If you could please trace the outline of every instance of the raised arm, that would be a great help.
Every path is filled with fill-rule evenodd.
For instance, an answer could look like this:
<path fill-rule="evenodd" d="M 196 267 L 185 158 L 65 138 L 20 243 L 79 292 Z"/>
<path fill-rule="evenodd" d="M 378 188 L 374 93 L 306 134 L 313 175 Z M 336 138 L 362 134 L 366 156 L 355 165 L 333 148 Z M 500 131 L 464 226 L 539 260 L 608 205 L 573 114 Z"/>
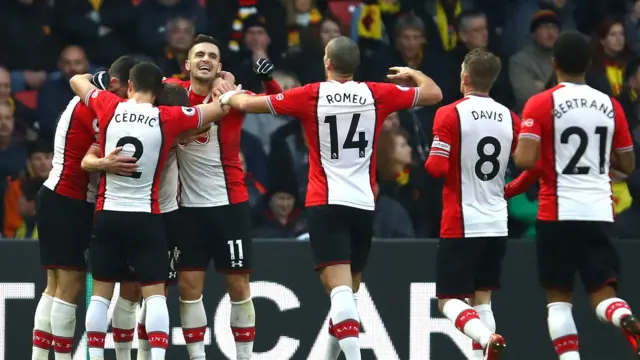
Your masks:
<path fill-rule="evenodd" d="M 79 74 L 73 76 L 70 80 L 70 86 L 74 93 L 84 100 L 87 96 L 92 90 L 97 89 L 92 83 L 93 74 Z"/>
<path fill-rule="evenodd" d="M 442 92 L 438 85 L 429 77 L 420 71 L 405 67 L 393 67 L 388 70 L 395 73 L 387 75 L 390 80 L 409 80 L 416 83 L 416 90 L 418 94 L 416 106 L 425 106 L 434 105 L 442 101 Z"/>

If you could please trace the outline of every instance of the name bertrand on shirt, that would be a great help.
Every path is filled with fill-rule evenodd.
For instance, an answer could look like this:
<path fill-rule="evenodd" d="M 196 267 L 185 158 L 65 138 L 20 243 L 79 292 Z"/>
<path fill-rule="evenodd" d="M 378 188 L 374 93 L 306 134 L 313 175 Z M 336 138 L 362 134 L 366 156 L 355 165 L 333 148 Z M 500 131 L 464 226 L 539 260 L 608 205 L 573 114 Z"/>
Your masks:
<path fill-rule="evenodd" d="M 158 118 L 149 116 L 142 114 L 123 112 L 125 113 L 118 113 L 114 115 L 114 121 L 117 123 L 141 123 L 149 126 L 150 127 L 155 127 L 158 122 Z"/>
<path fill-rule="evenodd" d="M 559 119 L 565 114 L 575 109 L 584 108 L 589 108 L 594 109 L 601 112 L 609 118 L 613 119 L 615 115 L 615 112 L 611 103 L 607 104 L 599 103 L 595 100 L 590 100 L 583 98 L 574 98 L 555 104 L 553 111 L 555 118 Z"/>

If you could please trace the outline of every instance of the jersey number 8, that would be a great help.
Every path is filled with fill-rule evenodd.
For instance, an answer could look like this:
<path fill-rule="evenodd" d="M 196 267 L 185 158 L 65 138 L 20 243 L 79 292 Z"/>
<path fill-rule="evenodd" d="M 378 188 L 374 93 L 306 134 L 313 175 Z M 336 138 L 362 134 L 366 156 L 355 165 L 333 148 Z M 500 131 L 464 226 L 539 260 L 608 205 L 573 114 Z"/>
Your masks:
<path fill-rule="evenodd" d="M 123 147 L 123 151 L 126 144 L 133 145 L 134 151 L 131 156 L 135 158 L 137 163 L 141 157 L 143 153 L 143 146 L 142 142 L 138 139 L 130 136 L 126 136 L 119 139 L 115 147 Z M 141 177 L 141 172 L 136 171 L 129 175 L 118 175 L 138 179 Z"/>
<path fill-rule="evenodd" d="M 367 139 L 364 131 L 358 132 L 358 140 L 354 141 L 358 124 L 361 114 L 357 113 L 353 115 L 347 135 L 344 143 L 341 149 L 358 149 L 360 158 L 365 158 L 365 150 L 369 143 Z M 329 124 L 330 132 L 330 141 L 331 159 L 339 159 L 338 131 L 337 128 L 337 115 L 332 115 L 330 116 L 326 116 L 324 122 Z"/>
<path fill-rule="evenodd" d="M 480 159 L 475 164 L 475 175 L 482 181 L 489 181 L 495 178 L 498 174 L 500 170 L 500 165 L 498 158 L 501 152 L 501 145 L 498 139 L 492 136 L 488 136 L 481 139 L 478 143 L 477 148 L 477 153 Z M 483 165 L 490 162 L 491 166 L 491 170 L 487 173 L 483 172 Z M 493 145 L 493 151 L 489 153 L 486 153 L 486 145 Z"/>

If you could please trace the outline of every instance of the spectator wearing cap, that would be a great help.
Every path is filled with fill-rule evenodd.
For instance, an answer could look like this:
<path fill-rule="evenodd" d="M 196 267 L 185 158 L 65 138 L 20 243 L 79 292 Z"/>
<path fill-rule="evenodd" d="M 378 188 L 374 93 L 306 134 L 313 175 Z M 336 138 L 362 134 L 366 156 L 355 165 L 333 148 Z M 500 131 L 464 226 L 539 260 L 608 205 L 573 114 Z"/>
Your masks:
<path fill-rule="evenodd" d="M 530 97 L 544 90 L 546 85 L 553 76 L 552 57 L 552 49 L 559 35 L 560 27 L 560 20 L 554 11 L 548 10 L 542 10 L 535 13 L 532 18 L 530 23 L 531 43 L 511 57 L 509 64 L 509 78 L 514 94 L 514 111 L 520 113 L 526 102 Z"/>
<path fill-rule="evenodd" d="M 307 226 L 302 207 L 298 204 L 297 197 L 297 187 L 293 179 L 282 177 L 276 175 L 273 182 L 269 183 L 269 189 L 261 204 L 255 209 L 253 220 L 255 238 L 295 238 L 307 232 L 306 228 Z"/>
<path fill-rule="evenodd" d="M 611 18 L 603 21 L 598 27 L 596 32 L 591 40 L 592 52 L 592 60 L 590 68 L 587 73 L 586 81 L 589 85 L 611 96 L 618 97 L 623 87 L 623 74 L 626 64 L 632 56 L 632 52 L 628 46 L 625 37 L 625 29 L 622 21 Z"/>
<path fill-rule="evenodd" d="M 256 14 L 248 17 L 244 20 L 242 41 L 243 45 L 239 54 L 239 60 L 232 63 L 232 71 L 236 77 L 236 83 L 242 84 L 244 89 L 250 90 L 257 93 L 263 93 L 263 86 L 261 80 L 253 74 L 253 66 L 256 61 L 261 58 L 267 58 L 274 64 L 276 68 L 282 70 L 284 59 L 281 53 L 279 54 L 271 48 L 271 38 L 268 32 L 266 20 L 263 16 Z M 239 65 L 234 66 L 235 62 Z"/>
<path fill-rule="evenodd" d="M 29 157 L 26 170 L 24 174 L 14 180 L 10 179 L 7 184 L 7 190 L 4 197 L 4 227 L 3 232 L 5 237 L 28 238 L 37 238 L 36 217 L 35 201 L 39 190 L 42 185 L 47 178 L 52 167 L 53 149 L 52 145 L 48 141 L 40 140 L 29 144 Z"/>
<path fill-rule="evenodd" d="M 170 20 L 167 25 L 166 36 L 167 43 L 164 54 L 156 59 L 155 63 L 161 68 L 165 77 L 172 78 L 177 78 L 183 80 L 188 79 L 188 73 L 185 69 L 185 63 L 188 56 L 188 52 L 195 35 L 195 24 L 192 20 L 182 17 L 177 17 Z"/>

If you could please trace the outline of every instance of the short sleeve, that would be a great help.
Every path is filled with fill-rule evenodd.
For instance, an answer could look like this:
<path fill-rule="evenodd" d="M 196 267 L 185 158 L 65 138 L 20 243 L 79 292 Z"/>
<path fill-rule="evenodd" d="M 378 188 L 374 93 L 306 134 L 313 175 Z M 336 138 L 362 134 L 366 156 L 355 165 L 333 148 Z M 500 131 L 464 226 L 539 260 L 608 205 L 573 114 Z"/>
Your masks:
<path fill-rule="evenodd" d="M 526 103 L 523 110 L 519 136 L 519 138 L 527 138 L 540 141 L 544 129 L 548 124 L 552 116 L 552 103 L 550 93 L 545 92 L 531 97 Z"/>
<path fill-rule="evenodd" d="M 511 115 L 513 131 L 513 138 L 511 151 L 514 152 L 517 145 L 517 140 L 519 136 L 521 129 L 521 119 L 512 111 L 510 111 Z"/>
<path fill-rule="evenodd" d="M 108 121 L 114 113 L 116 106 L 124 100 L 109 91 L 94 89 L 89 92 L 84 100 L 87 107 L 95 113 L 99 121 Z"/>
<path fill-rule="evenodd" d="M 196 129 L 202 126 L 203 122 L 203 116 L 201 111 L 196 107 L 164 106 L 159 106 L 160 114 L 160 120 L 163 132 L 173 137 L 174 137 L 185 131 Z"/>
<path fill-rule="evenodd" d="M 387 83 L 367 83 L 367 86 L 371 89 L 379 112 L 385 117 L 394 112 L 411 108 L 416 106 L 419 98 L 419 89 L 415 87 L 405 87 L 398 85 Z"/>
<path fill-rule="evenodd" d="M 307 112 L 308 114 L 308 107 L 312 105 L 309 100 L 317 93 L 318 82 L 313 84 L 309 84 L 301 87 L 290 89 L 280 93 L 266 96 L 266 100 L 270 111 L 273 115 L 292 116 L 302 120 Z"/>
<path fill-rule="evenodd" d="M 629 128 L 627 119 L 623 108 L 617 99 L 611 98 L 613 104 L 615 120 L 615 128 L 613 138 L 613 149 L 618 152 L 627 152 L 633 150 L 633 140 Z"/>
<path fill-rule="evenodd" d="M 453 131 L 457 128 L 458 116 L 454 106 L 445 106 L 438 109 L 435 115 L 433 129 L 433 140 L 430 151 L 430 156 L 433 155 L 440 156 L 448 158 L 454 141 Z"/>

